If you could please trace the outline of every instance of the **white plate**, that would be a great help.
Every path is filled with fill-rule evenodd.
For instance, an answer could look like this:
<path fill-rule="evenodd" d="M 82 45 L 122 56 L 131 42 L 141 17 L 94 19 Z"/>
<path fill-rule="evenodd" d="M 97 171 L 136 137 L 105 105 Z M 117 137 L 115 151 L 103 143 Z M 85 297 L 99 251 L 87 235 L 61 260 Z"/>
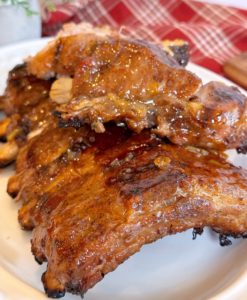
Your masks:
<path fill-rule="evenodd" d="M 109 274 L 91 290 L 85 296 L 85 300 L 201 300 L 205 299 L 224 300 L 247 300 L 247 263 L 246 240 L 236 240 L 232 246 L 223 248 L 219 246 L 217 235 L 207 229 L 204 234 L 193 242 L 191 231 L 164 238 L 150 245 L 144 246 L 140 252 L 136 254 L 123 264 L 115 271 Z M 34 260 L 30 250 L 30 233 L 21 231 L 17 221 L 17 205 L 5 192 L 8 177 L 13 173 L 13 167 L 0 171 L 0 193 L 1 197 L 0 222 L 0 300 L 6 299 L 13 300 L 42 300 L 46 299 L 40 279 L 41 274 L 45 269 L 45 265 L 40 267 Z M 46 40 L 37 40 L 3 48 L 0 48 L 0 94 L 4 87 L 8 70 L 28 55 L 34 53 L 45 44 Z M 212 72 L 192 64 L 188 67 L 196 73 L 206 82 L 210 80 L 225 80 Z M 246 157 L 238 155 L 232 150 L 231 159 L 235 164 L 247 167 L 247 161 Z M 67 294 L 63 300 L 81 299 L 79 297 Z"/>

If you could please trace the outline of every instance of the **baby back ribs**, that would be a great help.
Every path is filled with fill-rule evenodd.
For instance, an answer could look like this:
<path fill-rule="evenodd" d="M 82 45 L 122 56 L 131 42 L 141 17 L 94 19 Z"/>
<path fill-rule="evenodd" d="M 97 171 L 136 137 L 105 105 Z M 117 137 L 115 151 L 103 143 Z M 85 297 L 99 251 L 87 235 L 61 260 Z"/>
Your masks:
<path fill-rule="evenodd" d="M 4 111 L 9 117 L 0 122 L 0 139 L 8 142 L 0 146 L 0 167 L 11 163 L 15 158 L 21 145 L 25 144 L 27 135 L 29 138 L 40 133 L 46 126 L 54 127 L 56 122 L 52 115 L 56 103 L 50 101 L 48 96 L 53 78 L 60 75 L 72 76 L 76 68 L 82 59 L 89 56 L 98 42 L 111 37 L 121 37 L 118 33 L 112 29 L 106 26 L 102 27 L 94 27 L 86 22 L 78 25 L 72 24 L 65 25 L 63 30 L 59 33 L 57 38 L 49 43 L 47 47 L 41 51 L 34 57 L 29 59 L 27 63 L 15 67 L 9 74 L 7 85 L 3 96 L 0 97 L 0 109 Z M 181 40 L 170 41 L 166 40 L 163 47 L 168 53 L 171 61 L 184 65 L 188 62 L 188 43 Z M 62 92 L 62 97 L 66 97 L 66 93 Z M 122 38 L 128 38 L 121 35 Z"/>
<path fill-rule="evenodd" d="M 0 138 L 5 143 L 1 145 L 0 152 L 0 166 L 5 166 L 14 160 L 18 151 L 19 147 L 26 143 L 26 139 L 38 134 L 49 125 L 50 129 L 58 124 L 53 115 L 53 110 L 55 109 L 55 105 L 49 98 L 49 93 L 52 81 L 53 80 L 41 80 L 32 75 L 28 74 L 26 64 L 18 65 L 9 72 L 7 84 L 4 94 L 1 98 L 1 109 L 9 116 L 0 121 Z"/>
<path fill-rule="evenodd" d="M 33 229 L 32 252 L 38 262 L 48 261 L 47 269 L 42 278 L 46 292 L 51 297 L 62 297 L 66 291 L 83 295 L 107 274 L 139 250 L 144 245 L 165 236 L 193 228 L 211 227 L 219 233 L 236 237 L 247 236 L 247 172 L 228 163 L 223 154 L 186 145 L 190 144 L 220 150 L 228 148 L 246 147 L 246 99 L 237 89 L 214 82 L 202 86 L 200 78 L 180 67 L 182 60 L 170 53 L 172 46 L 165 52 L 157 46 L 145 42 L 130 40 L 108 29 L 98 29 L 97 35 L 89 28 L 83 35 L 80 28 L 71 24 L 58 38 L 25 65 L 15 68 L 10 74 L 7 89 L 0 101 L 0 106 L 10 116 L 0 124 L 0 136 L 7 139 L 9 147 L 13 142 L 17 148 L 16 174 L 8 182 L 8 193 L 22 203 L 19 213 L 19 221 L 24 229 Z M 59 77 L 52 87 L 51 95 L 64 82 L 69 90 L 59 98 L 55 92 L 55 102 L 69 102 L 57 107 L 57 113 L 64 128 L 57 128 L 57 119 L 52 113 L 56 104 L 49 99 L 48 94 L 54 77 Z M 164 135 L 178 145 L 169 144 Z M 0 148 L 0 164 L 3 153 Z M 144 128 L 152 128 L 153 133 Z M 133 131 L 125 126 L 123 120 Z M 108 121 L 116 121 L 117 125 Z"/>
<path fill-rule="evenodd" d="M 99 134 L 86 128 L 81 133 L 82 140 L 69 144 L 67 150 L 57 153 L 49 162 L 37 167 L 38 161 L 27 155 L 25 159 L 30 162 L 18 167 L 22 170 L 33 169 L 33 174 L 19 188 L 18 198 L 24 202 L 19 219 L 25 224 L 28 217 L 33 230 L 32 250 L 38 262 L 48 261 L 47 270 L 43 276 L 43 281 L 47 294 L 51 297 L 59 297 L 64 295 L 65 291 L 82 294 L 102 279 L 104 275 L 113 270 L 130 256 L 137 252 L 144 244 L 152 242 L 168 234 L 174 234 L 193 227 L 202 228 L 207 225 L 221 233 L 236 236 L 245 235 L 247 228 L 247 172 L 231 165 L 221 156 L 208 151 L 190 147 L 183 147 L 169 144 L 147 131 L 136 134 L 123 127 L 119 127 L 109 124 L 105 133 Z M 54 153 L 55 146 L 52 142 L 48 148 Z M 36 137 L 38 146 L 42 139 L 41 135 Z M 27 153 L 33 151 L 26 149 Z"/>
<path fill-rule="evenodd" d="M 64 25 L 62 30 L 58 33 L 57 37 L 53 40 L 42 50 L 35 55 L 36 56 L 28 58 L 28 71 L 32 74 L 39 78 L 45 79 L 60 76 L 73 76 L 77 67 L 81 60 L 93 53 L 95 48 L 100 41 L 107 40 L 111 38 L 127 40 L 129 37 L 107 26 L 98 27 L 94 27 L 90 24 L 86 23 L 75 24 L 72 23 Z M 187 63 L 189 58 L 188 43 L 182 40 L 165 40 L 162 44 L 163 51 L 166 51 L 167 54 L 184 67 Z"/>
<path fill-rule="evenodd" d="M 159 47 L 142 41 L 112 39 L 100 42 L 95 46 L 91 55 L 81 60 L 74 72 L 74 79 L 66 79 L 71 82 L 68 100 L 60 99 L 57 88 L 61 79 L 55 82 L 51 90 L 51 98 L 59 104 L 57 110 L 61 126 L 73 126 L 78 127 L 85 123 L 91 124 L 92 128 L 98 132 L 104 132 L 104 123 L 111 121 L 124 121 L 134 132 L 140 132 L 145 128 L 152 128 L 155 133 L 169 138 L 173 143 L 181 145 L 193 145 L 205 148 L 210 148 L 222 150 L 230 148 L 246 148 L 247 132 L 247 100 L 236 87 L 230 87 L 218 82 L 211 82 L 201 87 L 201 79 L 190 72 L 182 68 Z"/>
<path fill-rule="evenodd" d="M 38 222 L 35 218 L 35 211 L 42 203 L 47 198 L 50 193 L 58 192 L 61 187 L 69 182 L 75 176 L 80 177 L 80 173 L 75 168 L 76 160 L 74 161 L 80 151 L 87 148 L 94 139 L 95 132 L 93 132 L 86 127 L 83 127 L 78 130 L 71 128 L 57 128 L 46 130 L 39 135 L 30 140 L 25 146 L 21 148 L 18 154 L 16 162 L 16 174 L 9 179 L 7 191 L 11 196 L 16 197 L 16 201 L 21 201 L 23 204 L 19 211 L 19 221 L 22 227 L 27 230 L 33 229 Z M 67 162 L 71 162 L 70 166 Z"/>
<path fill-rule="evenodd" d="M 1 108 L 7 115 L 11 115 L 17 113 L 22 115 L 29 111 L 29 108 L 34 106 L 44 99 L 48 98 L 52 80 L 43 80 L 36 77 L 28 73 L 26 64 L 20 64 L 13 68 L 9 73 L 8 77 L 7 84 L 4 94 L 1 98 Z"/>

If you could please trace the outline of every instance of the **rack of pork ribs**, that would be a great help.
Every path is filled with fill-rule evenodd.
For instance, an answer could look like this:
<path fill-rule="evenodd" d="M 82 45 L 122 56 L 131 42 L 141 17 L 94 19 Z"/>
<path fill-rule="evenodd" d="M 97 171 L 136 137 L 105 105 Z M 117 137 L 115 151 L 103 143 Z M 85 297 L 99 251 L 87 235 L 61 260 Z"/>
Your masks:
<path fill-rule="evenodd" d="M 234 148 L 243 153 L 247 151 L 247 99 L 238 89 L 219 82 L 213 82 L 203 85 L 198 77 L 184 68 L 188 60 L 188 44 L 182 41 L 166 41 L 162 46 L 122 36 L 108 28 L 95 28 L 85 25 L 68 25 L 58 36 L 36 55 L 10 71 L 6 89 L 1 99 L 1 107 L 7 116 L 0 124 L 0 135 L 3 141 L 0 152 L 0 162 L 3 167 L 16 159 L 16 174 L 9 179 L 7 190 L 10 195 L 22 203 L 18 216 L 22 229 L 32 230 L 32 252 L 39 263 L 47 262 L 47 269 L 41 278 L 48 297 L 62 297 L 66 291 L 83 295 L 107 274 L 146 244 L 170 234 L 174 234 L 192 228 L 199 233 L 206 225 L 219 233 L 222 246 L 229 243 L 228 236 L 245 237 L 247 232 L 247 171 L 229 164 L 223 150 Z"/>

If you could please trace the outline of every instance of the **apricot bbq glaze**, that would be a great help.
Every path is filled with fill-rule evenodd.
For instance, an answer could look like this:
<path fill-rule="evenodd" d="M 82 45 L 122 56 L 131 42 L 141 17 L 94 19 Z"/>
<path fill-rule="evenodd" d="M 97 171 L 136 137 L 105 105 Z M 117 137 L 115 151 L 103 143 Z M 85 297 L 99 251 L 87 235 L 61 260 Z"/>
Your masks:
<path fill-rule="evenodd" d="M 49 98 L 49 93 L 52 82 L 52 80 L 41 80 L 32 75 L 28 74 L 26 64 L 21 64 L 12 69 L 9 73 L 7 84 L 4 95 L 1 96 L 0 103 L 1 108 L 5 113 L 8 116 L 0 121 L 0 139 L 6 144 L 2 144 L 0 148 L 0 167 L 3 167 L 14 161 L 20 147 L 26 143 L 28 138 L 40 133 L 47 126 L 52 127 L 56 126 L 57 122 L 54 118 L 53 113 L 55 106 L 53 102 Z"/>
<path fill-rule="evenodd" d="M 144 244 L 152 242 L 162 237 L 192 228 L 201 228 L 209 226 L 223 235 L 245 236 L 247 229 L 247 172 L 228 163 L 222 155 L 190 146 L 183 147 L 170 144 L 146 130 L 137 135 L 124 127 L 117 127 L 113 124 L 108 124 L 104 133 L 96 133 L 87 126 L 78 130 L 71 128 L 59 129 L 60 133 L 50 133 L 55 143 L 46 143 L 46 136 L 45 132 L 33 138 L 21 151 L 17 160 L 17 174 L 10 179 L 8 189 L 10 194 L 17 195 L 17 199 L 23 203 L 19 213 L 19 221 L 26 230 L 34 228 L 32 239 L 32 251 L 38 262 L 48 261 L 47 269 L 42 278 L 46 292 L 51 297 L 62 297 L 66 291 L 82 294 L 92 287 L 108 273 L 140 249 Z M 42 160 L 46 153 L 50 153 L 50 159 Z M 64 135 L 63 142 L 58 143 Z M 40 150 L 45 146 L 44 153 Z"/>
<path fill-rule="evenodd" d="M 73 24 L 65 25 L 63 30 L 59 33 L 57 38 L 51 42 L 33 58 L 29 58 L 25 64 L 17 65 L 14 69 L 10 71 L 6 88 L 3 96 L 0 96 L 0 109 L 6 113 L 8 117 L 0 121 L 0 139 L 8 142 L 0 147 L 0 166 L 5 166 L 15 160 L 19 147 L 25 144 L 29 138 L 40 133 L 47 127 L 52 127 L 57 126 L 58 120 L 52 117 L 56 104 L 49 99 L 49 94 L 51 85 L 57 76 L 73 76 L 75 69 L 82 59 L 90 55 L 98 42 L 113 37 L 120 38 L 120 35 L 112 29 L 106 26 L 99 28 L 84 23 L 77 25 Z M 162 48 L 169 52 L 167 59 L 182 65 L 186 65 L 188 61 L 188 44 L 181 40 L 170 41 L 166 40 Z M 66 91 L 62 91 L 62 97 L 66 97 Z M 128 38 L 121 35 L 121 38 Z"/>
<path fill-rule="evenodd" d="M 84 33 L 67 36 L 62 34 L 50 44 L 27 62 L 29 72 L 40 78 L 58 78 L 52 86 L 50 96 L 57 105 L 57 115 L 60 119 L 60 126 L 70 126 L 79 127 L 86 123 L 90 125 L 97 132 L 104 132 L 104 123 L 111 121 L 124 121 L 132 131 L 139 132 L 147 127 L 160 136 L 169 138 L 173 143 L 181 145 L 189 145 L 220 150 L 235 148 L 244 153 L 246 149 L 247 131 L 247 103 L 246 98 L 237 88 L 228 86 L 219 82 L 213 82 L 203 85 L 201 81 L 197 76 L 183 68 L 180 64 L 185 60 L 174 54 L 172 46 L 166 43 L 166 52 L 161 46 L 138 40 L 134 40 L 120 35 L 115 32 L 106 31 L 94 34 L 89 30 Z M 182 43 L 180 49 L 184 47 Z"/>
<path fill-rule="evenodd" d="M 241 152 L 246 152 L 246 97 L 235 88 L 214 81 L 204 85 L 197 76 L 183 68 L 188 59 L 188 45 L 184 42 L 165 42 L 165 51 L 160 46 L 128 38 L 107 27 L 95 28 L 88 24 L 72 25 L 59 32 L 58 37 L 36 55 L 10 72 L 6 90 L 0 101 L 0 108 L 9 116 L 0 122 L 0 137 L 7 142 L 0 147 L 0 165 L 6 165 L 16 159 L 16 174 L 9 179 L 7 190 L 10 195 L 22 204 L 17 217 L 23 229 L 32 231 L 32 251 L 38 263 L 47 262 L 47 269 L 42 278 L 47 295 L 55 298 L 62 297 L 67 291 L 82 295 L 144 245 L 167 235 L 194 228 L 194 236 L 201 233 L 204 227 L 208 226 L 219 233 L 222 246 L 229 243 L 228 236 L 247 237 L 247 172 L 230 164 L 221 150 L 236 148 Z"/>
<path fill-rule="evenodd" d="M 90 124 L 93 129 L 98 132 L 104 132 L 104 123 L 111 121 L 124 121 L 131 130 L 139 132 L 146 128 L 151 128 L 153 132 L 162 137 L 166 137 L 175 144 L 182 145 L 193 145 L 198 147 L 222 150 L 233 148 L 237 148 L 245 152 L 247 136 L 247 99 L 236 87 L 229 87 L 219 82 L 212 82 L 202 85 L 201 81 L 197 76 L 181 67 L 159 47 L 142 41 L 131 41 L 111 39 L 97 44 L 92 54 L 81 60 L 75 71 L 73 79 L 71 79 L 70 97 L 61 101 L 58 95 L 53 100 L 59 103 L 56 110 L 62 126 L 70 126 L 79 127 L 85 123 Z M 58 85 L 60 78 L 54 84 Z"/>

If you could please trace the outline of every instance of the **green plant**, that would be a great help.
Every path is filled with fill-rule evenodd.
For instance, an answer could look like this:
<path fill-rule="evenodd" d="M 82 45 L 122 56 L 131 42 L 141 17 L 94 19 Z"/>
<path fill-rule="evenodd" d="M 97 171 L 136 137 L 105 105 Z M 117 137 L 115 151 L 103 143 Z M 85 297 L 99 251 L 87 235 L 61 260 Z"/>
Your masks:
<path fill-rule="evenodd" d="M 43 2 L 44 7 L 46 7 L 50 12 L 51 10 L 51 12 L 56 10 L 56 5 L 55 7 L 54 1 L 50 0 L 41 0 L 42 4 Z M 61 0 L 61 3 L 66 3 L 71 2 L 74 0 Z"/>
<path fill-rule="evenodd" d="M 8 4 L 22 7 L 25 11 L 28 16 L 32 16 L 33 15 L 38 14 L 38 13 L 32 10 L 30 6 L 30 4 L 28 0 L 0 0 L 0 4 Z M 44 6 L 50 11 L 55 11 L 56 7 L 54 3 L 54 1 L 50 0 L 40 0 L 42 1 Z M 74 0 L 62 0 L 62 3 L 65 3 L 73 1 Z"/>
<path fill-rule="evenodd" d="M 28 0 L 0 0 L 0 4 L 8 4 L 16 6 L 19 6 L 23 8 L 28 16 L 30 16 L 38 13 L 34 11 L 31 8 Z"/>

